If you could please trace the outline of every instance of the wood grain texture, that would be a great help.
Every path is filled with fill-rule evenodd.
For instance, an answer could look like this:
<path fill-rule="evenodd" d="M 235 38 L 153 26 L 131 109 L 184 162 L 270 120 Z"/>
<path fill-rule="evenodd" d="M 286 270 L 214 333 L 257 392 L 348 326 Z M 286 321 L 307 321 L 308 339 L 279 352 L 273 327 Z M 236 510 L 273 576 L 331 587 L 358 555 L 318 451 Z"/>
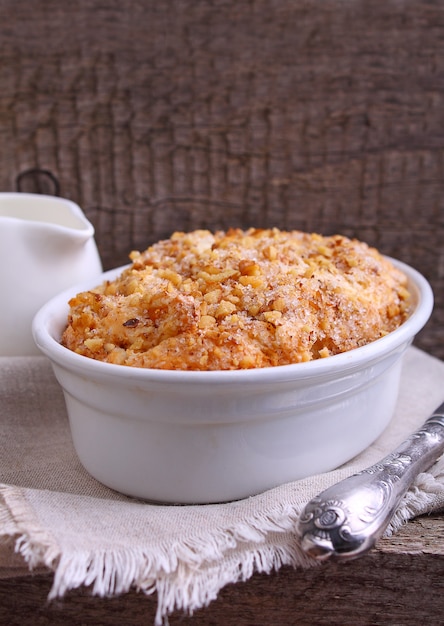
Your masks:
<path fill-rule="evenodd" d="M 213 603 L 189 617 L 178 610 L 169 619 L 170 626 L 415 626 L 422 623 L 431 626 L 442 626 L 444 579 L 444 521 L 441 516 L 417 518 L 398 532 L 395 544 L 393 538 L 382 540 L 374 551 L 357 560 L 343 563 L 329 563 L 314 569 L 297 571 L 287 567 L 270 575 L 255 574 L 248 582 L 226 586 Z M 51 576 L 47 574 L 0 580 L 0 624 L 7 626 L 64 626 L 71 624 L 86 626 L 153 626 L 157 598 L 131 592 L 118 598 L 103 599 L 91 598 L 85 590 L 72 591 L 63 599 L 47 604 L 46 599 L 51 586 Z"/>
<path fill-rule="evenodd" d="M 417 267 L 430 279 L 436 294 L 436 309 L 431 323 L 419 339 L 419 345 L 438 356 L 444 357 L 444 250 L 441 244 L 444 230 L 444 5 L 438 1 L 380 0 L 376 2 L 325 0 L 320 4 L 314 0 L 220 0 L 169 0 L 79 1 L 69 4 L 51 0 L 39 0 L 32 5 L 14 0 L 0 0 L 0 190 L 15 190 L 18 176 L 31 169 L 41 169 L 56 177 L 61 195 L 77 200 L 96 226 L 98 243 L 106 268 L 124 263 L 131 248 L 142 248 L 177 229 L 275 226 L 356 236 Z M 27 175 L 20 182 L 21 190 L 53 190 L 53 183 Z"/>

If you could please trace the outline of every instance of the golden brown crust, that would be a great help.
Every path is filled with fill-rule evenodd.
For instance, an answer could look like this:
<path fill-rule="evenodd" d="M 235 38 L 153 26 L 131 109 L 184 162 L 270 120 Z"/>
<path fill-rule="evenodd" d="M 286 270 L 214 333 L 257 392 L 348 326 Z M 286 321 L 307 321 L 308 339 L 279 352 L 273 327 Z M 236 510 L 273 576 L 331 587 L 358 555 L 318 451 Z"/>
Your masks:
<path fill-rule="evenodd" d="M 69 322 L 61 340 L 64 345 L 80 354 L 103 361 L 147 368 L 193 370 L 219 370 L 253 368 L 303 362 L 347 351 L 373 341 L 397 328 L 408 317 L 410 300 L 405 276 L 376 250 L 361 242 L 338 235 L 328 237 L 296 231 L 231 229 L 227 232 L 196 231 L 189 233 L 174 233 L 170 239 L 157 243 L 141 253 L 131 253 L 132 264 L 115 280 L 71 299 Z"/>

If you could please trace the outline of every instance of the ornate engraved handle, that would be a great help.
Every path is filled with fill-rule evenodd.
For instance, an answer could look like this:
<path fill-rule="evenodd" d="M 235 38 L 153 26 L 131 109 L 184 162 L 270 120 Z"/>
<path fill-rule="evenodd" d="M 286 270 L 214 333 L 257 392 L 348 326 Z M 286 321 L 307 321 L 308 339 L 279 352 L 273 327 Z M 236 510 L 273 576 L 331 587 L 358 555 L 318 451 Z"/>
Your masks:
<path fill-rule="evenodd" d="M 394 451 L 376 464 L 330 487 L 308 503 L 299 519 L 298 530 L 303 550 L 320 561 L 332 557 L 343 559 L 355 558 L 372 548 L 385 531 L 398 504 L 419 473 L 429 468 L 444 451 L 444 402 L 426 421 L 422 427 L 411 435 Z"/>

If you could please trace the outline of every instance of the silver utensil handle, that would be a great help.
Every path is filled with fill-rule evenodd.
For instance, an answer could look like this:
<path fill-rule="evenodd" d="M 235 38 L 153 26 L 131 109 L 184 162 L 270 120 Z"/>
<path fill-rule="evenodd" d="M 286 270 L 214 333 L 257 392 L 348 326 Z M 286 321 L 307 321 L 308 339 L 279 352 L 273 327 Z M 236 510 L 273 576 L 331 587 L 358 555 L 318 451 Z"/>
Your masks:
<path fill-rule="evenodd" d="M 310 501 L 305 508 L 298 523 L 298 531 L 304 551 L 320 561 L 331 557 L 342 559 L 356 558 L 373 547 L 377 540 L 381 537 L 388 525 L 398 504 L 418 474 L 431 467 L 444 451 L 444 402 L 436 410 L 426 421 L 423 426 L 412 434 L 390 454 L 374 465 L 335 484 Z"/>

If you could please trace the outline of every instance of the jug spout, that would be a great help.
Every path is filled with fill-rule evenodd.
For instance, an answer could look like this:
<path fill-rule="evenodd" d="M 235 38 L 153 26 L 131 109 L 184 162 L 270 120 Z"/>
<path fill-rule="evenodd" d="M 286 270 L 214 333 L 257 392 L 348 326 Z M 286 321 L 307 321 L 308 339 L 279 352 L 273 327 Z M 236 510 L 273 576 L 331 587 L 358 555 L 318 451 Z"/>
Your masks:
<path fill-rule="evenodd" d="M 0 288 L 3 295 L 0 310 L 0 355 L 26 355 L 39 354 L 32 338 L 31 329 L 32 318 L 39 308 L 54 295 L 79 282 L 102 273 L 102 265 L 94 237 L 94 228 L 77 204 L 65 199 L 37 194 L 9 193 L 0 193 Z"/>
<path fill-rule="evenodd" d="M 30 211 L 28 206 L 25 211 L 17 211 L 9 220 L 14 220 L 23 240 L 24 244 L 32 254 L 46 255 L 53 261 L 57 258 L 63 263 L 63 258 L 86 245 L 94 239 L 94 227 L 76 204 L 66 200 L 63 206 L 56 207 L 51 201 L 41 207 L 41 211 Z"/>

